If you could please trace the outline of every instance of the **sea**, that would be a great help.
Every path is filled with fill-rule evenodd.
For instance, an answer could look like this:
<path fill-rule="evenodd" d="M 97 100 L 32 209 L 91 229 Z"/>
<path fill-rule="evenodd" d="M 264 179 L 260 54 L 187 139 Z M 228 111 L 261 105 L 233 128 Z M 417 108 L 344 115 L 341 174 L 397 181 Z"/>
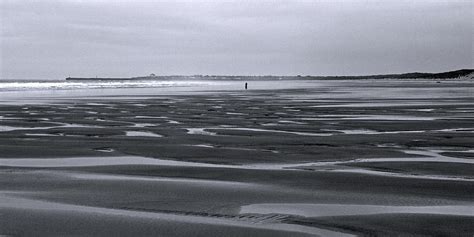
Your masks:
<path fill-rule="evenodd" d="M 263 80 L 248 81 L 234 80 L 140 80 L 108 81 L 104 80 L 90 81 L 42 80 L 12 80 L 0 79 L 0 103 L 43 103 L 58 100 L 92 99 L 103 98 L 113 99 L 126 98 L 141 98 L 182 94 L 186 95 L 191 94 L 207 93 L 260 92 L 271 90 L 281 90 L 281 97 L 291 96 L 297 99 L 342 99 L 361 98 L 378 100 L 379 99 L 416 99 L 473 97 L 474 80 L 446 80 L 442 81 L 434 80 L 398 80 L 394 79 L 386 80 Z M 244 90 L 246 81 L 248 85 L 248 90 Z"/>

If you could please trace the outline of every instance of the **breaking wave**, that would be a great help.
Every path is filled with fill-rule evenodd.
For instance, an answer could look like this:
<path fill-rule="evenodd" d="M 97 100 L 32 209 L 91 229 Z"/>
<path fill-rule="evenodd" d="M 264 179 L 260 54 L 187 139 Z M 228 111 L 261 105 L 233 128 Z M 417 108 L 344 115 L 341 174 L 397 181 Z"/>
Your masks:
<path fill-rule="evenodd" d="M 96 89 L 119 88 L 144 88 L 167 87 L 184 87 L 216 85 L 219 82 L 203 81 L 165 81 L 149 80 L 143 81 L 140 81 L 71 81 L 8 81 L 0 82 L 0 91 L 13 91 L 36 90 L 60 90 L 83 89 Z"/>

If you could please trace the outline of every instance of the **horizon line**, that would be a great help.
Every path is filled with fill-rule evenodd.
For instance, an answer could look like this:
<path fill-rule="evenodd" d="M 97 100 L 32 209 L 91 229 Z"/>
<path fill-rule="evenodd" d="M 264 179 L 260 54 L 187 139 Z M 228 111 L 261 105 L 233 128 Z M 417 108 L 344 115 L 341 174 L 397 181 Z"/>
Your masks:
<path fill-rule="evenodd" d="M 259 74 L 255 75 L 229 74 L 167 74 L 157 75 L 153 73 L 144 76 L 122 77 L 104 77 L 100 76 L 86 77 L 80 77 L 70 76 L 59 78 L 0 78 L 0 80 L 49 80 L 69 78 L 91 78 L 89 79 L 98 78 L 106 78 L 115 79 L 113 78 L 122 79 L 126 78 L 147 77 L 154 75 L 157 77 L 219 77 L 318 77 L 322 78 L 327 77 L 360 77 L 383 76 L 388 76 L 410 74 L 416 74 L 414 73 L 423 74 L 436 74 L 449 73 L 461 71 L 473 71 L 474 73 L 474 68 L 462 68 L 453 70 L 437 72 L 432 72 L 412 71 L 400 73 L 390 73 L 368 74 L 346 75 L 321 75 L 301 74 L 289 75 Z"/>

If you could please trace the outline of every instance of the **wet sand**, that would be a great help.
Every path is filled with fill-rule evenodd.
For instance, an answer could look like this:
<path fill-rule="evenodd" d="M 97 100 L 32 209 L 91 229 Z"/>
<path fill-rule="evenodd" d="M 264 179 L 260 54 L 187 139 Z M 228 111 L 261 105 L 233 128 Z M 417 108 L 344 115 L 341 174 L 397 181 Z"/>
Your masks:
<path fill-rule="evenodd" d="M 404 98 L 394 96 L 393 87 L 367 82 L 359 82 L 349 86 L 341 85 L 321 88 L 229 91 L 152 96 L 99 97 L 38 103 L 0 104 L 0 201 L 1 217 L 0 235 L 26 236 L 43 235 L 90 235 L 233 236 L 283 236 L 402 235 L 442 235 L 469 236 L 473 235 L 474 151 L 474 96 L 465 93 L 466 86 L 474 90 L 474 83 L 467 83 L 459 87 L 457 83 L 431 84 L 397 84 L 394 88 L 415 91 L 420 90 L 428 94 Z M 365 93 L 376 89 L 381 91 L 374 95 Z"/>

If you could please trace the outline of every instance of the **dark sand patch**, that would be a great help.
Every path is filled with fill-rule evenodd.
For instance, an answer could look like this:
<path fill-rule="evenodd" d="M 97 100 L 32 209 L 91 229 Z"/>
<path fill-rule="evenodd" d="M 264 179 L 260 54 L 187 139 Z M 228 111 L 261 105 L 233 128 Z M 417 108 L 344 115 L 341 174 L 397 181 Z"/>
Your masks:
<path fill-rule="evenodd" d="M 299 233 L 296 231 L 284 230 L 284 225 L 278 229 L 272 229 L 270 226 L 266 229 L 256 225 L 255 227 L 251 225 L 243 223 L 239 226 L 239 222 L 234 223 L 229 221 L 230 224 L 216 224 L 220 221 L 216 217 L 213 224 L 211 219 L 204 223 L 197 221 L 185 221 L 175 220 L 172 215 L 164 216 L 161 218 L 149 218 L 130 215 L 110 215 L 98 213 L 78 212 L 63 211 L 31 210 L 26 209 L 20 210 L 8 210 L 2 210 L 3 215 L 9 217 L 2 221 L 1 234 L 17 236 L 69 236 L 73 235 L 86 236 L 147 236 L 151 235 L 156 236 L 314 236 L 310 234 Z"/>
<path fill-rule="evenodd" d="M 399 173 L 421 174 L 430 175 L 443 175 L 455 177 L 474 177 L 473 169 L 474 171 L 474 164 L 461 163 L 439 162 L 415 162 L 417 161 L 404 162 L 400 162 L 375 162 L 353 163 L 348 163 L 343 165 L 349 166 L 369 168 L 371 169 Z"/>
<path fill-rule="evenodd" d="M 440 154 L 445 156 L 461 158 L 468 159 L 474 159 L 474 152 L 441 152 Z"/>
<path fill-rule="evenodd" d="M 457 216 L 449 215 L 433 215 L 411 214 L 384 214 L 380 215 L 351 216 L 316 218 L 290 218 L 285 222 L 289 223 L 326 228 L 364 236 L 454 236 L 471 236 L 474 232 L 474 217 Z"/>

